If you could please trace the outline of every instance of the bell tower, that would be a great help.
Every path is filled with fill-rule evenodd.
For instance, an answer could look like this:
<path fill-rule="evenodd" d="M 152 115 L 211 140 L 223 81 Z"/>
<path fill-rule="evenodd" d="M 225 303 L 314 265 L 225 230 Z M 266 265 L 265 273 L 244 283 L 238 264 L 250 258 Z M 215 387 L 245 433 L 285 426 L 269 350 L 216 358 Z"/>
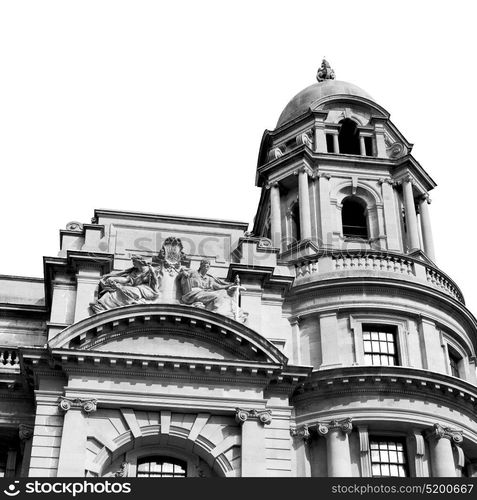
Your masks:
<path fill-rule="evenodd" d="M 412 146 L 391 121 L 389 113 L 366 92 L 355 85 L 337 80 L 328 62 L 324 59 L 317 73 L 317 82 L 304 89 L 290 101 L 281 114 L 275 130 L 264 132 L 259 155 L 256 183 L 263 190 L 255 222 L 254 233 L 271 239 L 274 247 L 278 248 L 285 259 L 307 254 L 310 250 L 321 251 L 373 250 L 415 255 L 433 262 L 435 258 L 429 211 L 429 192 L 437 185 L 411 155 Z"/>
<path fill-rule="evenodd" d="M 459 476 L 471 473 L 470 465 L 477 459 L 477 422 L 475 418 L 477 322 L 467 309 L 458 286 L 436 266 L 429 210 L 429 192 L 437 185 L 411 154 L 412 146 L 390 120 L 390 114 L 366 92 L 355 85 L 337 80 L 327 60 L 323 60 L 315 83 L 298 93 L 285 107 L 274 130 L 264 132 L 257 165 L 256 183 L 262 190 L 253 232 L 277 254 L 278 267 L 287 268 L 294 279 L 284 299 L 283 314 L 290 323 L 290 358 L 296 364 L 312 366 L 310 377 L 299 385 L 290 399 L 295 411 L 294 443 L 298 476 Z M 465 403 L 455 412 L 457 385 Z M 386 459 L 375 450 L 386 450 Z"/>

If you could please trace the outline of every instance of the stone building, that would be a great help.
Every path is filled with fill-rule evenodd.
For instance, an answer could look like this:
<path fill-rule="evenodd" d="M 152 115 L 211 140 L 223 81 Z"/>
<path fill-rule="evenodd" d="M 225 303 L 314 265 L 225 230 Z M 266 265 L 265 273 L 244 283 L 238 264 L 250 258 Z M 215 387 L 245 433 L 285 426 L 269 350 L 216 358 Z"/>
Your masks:
<path fill-rule="evenodd" d="M 256 182 L 262 193 L 251 233 L 247 223 L 97 209 L 91 223 L 70 223 L 60 234 L 59 255 L 44 258 L 44 279 L 0 276 L 1 395 L 0 404 L 0 469 L 5 476 L 388 476 L 476 476 L 477 465 L 476 366 L 477 324 L 456 284 L 436 265 L 429 212 L 429 193 L 436 184 L 411 154 L 412 145 L 403 137 L 384 108 L 358 86 L 335 80 L 333 71 L 324 60 L 315 83 L 297 94 L 283 110 L 274 131 L 265 131 L 259 151 Z"/>

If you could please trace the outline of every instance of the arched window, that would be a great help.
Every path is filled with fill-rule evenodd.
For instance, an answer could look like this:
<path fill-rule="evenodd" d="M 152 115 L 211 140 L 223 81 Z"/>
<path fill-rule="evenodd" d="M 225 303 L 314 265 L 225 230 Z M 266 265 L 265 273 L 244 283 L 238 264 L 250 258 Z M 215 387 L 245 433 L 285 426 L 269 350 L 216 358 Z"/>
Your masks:
<path fill-rule="evenodd" d="M 187 471 L 187 466 L 186 462 L 171 457 L 163 456 L 150 456 L 137 460 L 137 477 L 166 477 L 173 478 L 186 477 Z"/>
<path fill-rule="evenodd" d="M 351 196 L 344 199 L 342 203 L 342 216 L 343 236 L 351 238 L 362 238 L 367 239 L 369 238 L 366 214 L 366 208 L 363 201 L 356 197 Z"/>
<path fill-rule="evenodd" d="M 356 124 L 352 119 L 346 118 L 340 122 L 341 125 L 338 138 L 339 143 L 339 147 L 340 153 L 347 154 L 352 154 L 359 155 L 361 152 L 360 147 L 359 132 Z"/>

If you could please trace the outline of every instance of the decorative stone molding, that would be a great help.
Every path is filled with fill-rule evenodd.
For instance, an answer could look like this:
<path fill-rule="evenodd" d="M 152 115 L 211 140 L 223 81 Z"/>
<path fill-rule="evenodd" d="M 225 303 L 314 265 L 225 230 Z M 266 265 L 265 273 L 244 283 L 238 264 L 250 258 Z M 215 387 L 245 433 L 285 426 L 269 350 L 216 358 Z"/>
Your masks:
<path fill-rule="evenodd" d="M 432 201 L 429 194 L 428 193 L 424 193 L 426 194 L 423 194 L 421 199 L 423 200 L 421 201 L 427 201 L 428 204 L 431 204 Z"/>
<path fill-rule="evenodd" d="M 21 441 L 25 441 L 32 438 L 34 430 L 34 426 L 24 424 L 20 424 L 19 427 L 19 437 Z"/>
<path fill-rule="evenodd" d="M 427 436 L 429 438 L 439 439 L 443 438 L 448 439 L 455 444 L 460 444 L 463 440 L 463 430 L 454 429 L 450 427 L 443 426 L 439 423 L 435 423 L 432 430 L 428 431 Z"/>
<path fill-rule="evenodd" d="M 312 138 L 309 133 L 310 132 L 306 132 L 299 134 L 296 138 L 296 142 L 298 146 L 305 145 L 311 149 L 313 146 L 313 142 Z"/>
<path fill-rule="evenodd" d="M 97 409 L 97 399 L 86 400 L 78 398 L 72 399 L 67 398 L 61 395 L 58 405 L 60 409 L 66 412 L 73 408 L 74 409 L 80 409 L 87 414 L 95 412 Z"/>
<path fill-rule="evenodd" d="M 66 224 L 66 230 L 71 231 L 82 232 L 84 228 L 82 223 L 75 221 L 73 221 Z"/>
<path fill-rule="evenodd" d="M 386 178 L 379 178 L 378 180 L 378 184 L 382 185 L 382 184 L 386 183 L 390 185 L 391 186 L 395 186 L 396 184 L 396 183 L 392 178 L 388 177 Z"/>
<path fill-rule="evenodd" d="M 292 437 L 296 438 L 300 438 L 307 442 L 311 438 L 308 425 L 304 425 L 299 427 L 293 428 L 290 429 L 290 433 Z"/>
<path fill-rule="evenodd" d="M 269 151 L 268 156 L 269 161 L 272 161 L 277 159 L 283 156 L 284 152 L 281 148 L 277 147 L 276 147 L 274 148 L 273 148 Z"/>
<path fill-rule="evenodd" d="M 328 423 L 318 423 L 317 430 L 320 435 L 326 436 L 330 431 L 339 430 L 346 434 L 350 434 L 352 430 L 352 419 L 349 417 L 344 419 L 338 420 L 332 420 Z"/>
<path fill-rule="evenodd" d="M 272 181 L 274 182 L 269 182 L 265 185 L 266 189 L 271 189 L 272 187 L 277 188 L 279 188 L 279 183 L 276 181 Z"/>
<path fill-rule="evenodd" d="M 250 419 L 256 419 L 264 425 L 270 424 L 272 420 L 271 411 L 267 410 L 246 409 L 236 408 L 236 414 L 235 418 L 238 423 L 242 424 L 246 421 Z"/>

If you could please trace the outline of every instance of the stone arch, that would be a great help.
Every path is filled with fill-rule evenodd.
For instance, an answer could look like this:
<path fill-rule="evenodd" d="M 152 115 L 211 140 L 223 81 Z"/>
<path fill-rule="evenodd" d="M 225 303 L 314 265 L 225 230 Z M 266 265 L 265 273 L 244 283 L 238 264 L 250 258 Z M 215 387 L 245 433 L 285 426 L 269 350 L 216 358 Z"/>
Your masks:
<path fill-rule="evenodd" d="M 154 425 L 134 426 L 112 438 L 100 428 L 92 428 L 88 434 L 88 457 L 85 468 L 87 476 L 100 477 L 107 474 L 111 475 L 114 468 L 128 452 L 135 452 L 139 457 L 153 452 L 166 455 L 171 453 L 185 457 L 196 457 L 198 461 L 202 460 L 214 474 L 220 477 L 239 477 L 241 473 L 240 465 L 241 449 L 241 428 L 237 425 L 220 425 L 218 421 L 221 417 L 204 414 L 197 414 L 191 428 L 178 422 L 169 421 L 167 425 Z"/>
<path fill-rule="evenodd" d="M 342 212 L 343 200 L 349 197 L 353 197 L 362 202 L 365 207 L 365 212 L 368 228 L 368 236 L 369 240 L 373 240 L 379 237 L 383 225 L 382 200 L 379 194 L 372 188 L 362 182 L 352 183 L 354 182 L 346 181 L 338 185 L 332 194 L 332 197 L 335 201 L 337 213 L 336 214 L 336 229 L 343 236 L 342 219 Z"/>

